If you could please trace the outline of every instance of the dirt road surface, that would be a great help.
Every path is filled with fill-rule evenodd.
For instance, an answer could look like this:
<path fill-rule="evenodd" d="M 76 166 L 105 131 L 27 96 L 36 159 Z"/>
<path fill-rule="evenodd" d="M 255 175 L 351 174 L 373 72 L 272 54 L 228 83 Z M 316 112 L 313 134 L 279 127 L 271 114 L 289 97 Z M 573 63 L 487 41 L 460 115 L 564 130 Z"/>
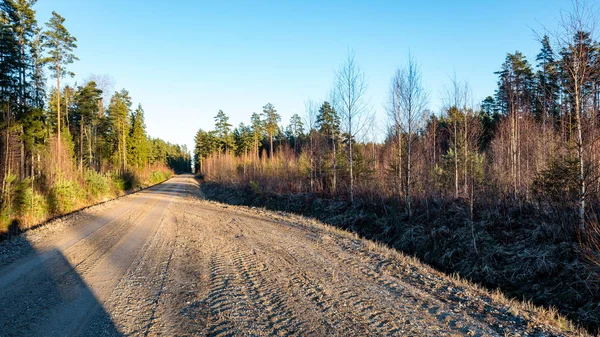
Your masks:
<path fill-rule="evenodd" d="M 526 312 L 520 312 L 485 292 L 437 272 L 413 259 L 355 236 L 303 218 L 253 209 L 234 207 L 203 200 L 193 176 L 178 176 L 158 186 L 80 212 L 0 244 L 0 336 L 116 336 L 120 335 L 181 336 L 542 336 L 562 335 L 557 328 L 546 324 Z"/>

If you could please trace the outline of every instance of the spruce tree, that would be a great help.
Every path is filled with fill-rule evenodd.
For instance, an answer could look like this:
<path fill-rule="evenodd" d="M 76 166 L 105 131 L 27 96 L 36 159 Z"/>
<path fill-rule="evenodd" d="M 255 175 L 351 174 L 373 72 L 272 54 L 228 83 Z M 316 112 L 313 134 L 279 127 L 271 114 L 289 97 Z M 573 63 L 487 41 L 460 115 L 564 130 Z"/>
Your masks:
<path fill-rule="evenodd" d="M 337 112 L 332 107 L 329 102 L 325 101 L 319 110 L 316 122 L 316 126 L 319 132 L 326 141 L 327 147 L 331 153 L 332 163 L 332 171 L 331 192 L 333 195 L 336 191 L 337 185 L 337 151 L 340 134 L 340 118 Z"/>
<path fill-rule="evenodd" d="M 98 103 L 101 99 L 102 91 L 98 89 L 95 82 L 91 81 L 84 86 L 80 86 L 77 91 L 74 98 L 74 106 L 73 117 L 74 125 L 78 130 L 79 139 L 78 146 L 79 168 L 82 172 L 84 164 L 84 141 L 85 127 L 88 127 L 87 133 L 88 143 L 88 164 L 92 163 L 91 129 L 91 125 L 94 124 L 94 120 L 97 116 Z"/>
<path fill-rule="evenodd" d="M 127 169 L 127 136 L 129 132 L 129 126 L 128 119 L 131 109 L 132 102 L 127 90 L 123 89 L 119 92 L 115 92 L 111 99 L 107 113 L 108 123 L 108 136 L 112 145 L 110 153 L 113 154 L 113 163 L 117 165 L 124 173 Z"/>
<path fill-rule="evenodd" d="M 558 103 L 559 91 L 558 65 L 554 58 L 554 54 L 549 39 L 547 35 L 542 38 L 542 49 L 536 58 L 538 70 L 536 77 L 536 90 L 537 94 L 535 114 L 538 120 L 545 122 L 548 117 L 552 118 L 553 123 L 557 123 L 559 112 L 559 107 Z"/>
<path fill-rule="evenodd" d="M 290 119 L 289 129 L 293 140 L 294 148 L 294 152 L 298 154 L 298 140 L 300 136 L 304 133 L 304 125 L 301 118 L 298 114 L 294 114 Z"/>
<path fill-rule="evenodd" d="M 148 161 L 148 142 L 146 132 L 146 128 L 144 120 L 144 112 L 141 103 L 136 110 L 130 114 L 130 122 L 128 144 L 129 148 L 127 153 L 130 166 L 140 169 L 145 167 Z"/>

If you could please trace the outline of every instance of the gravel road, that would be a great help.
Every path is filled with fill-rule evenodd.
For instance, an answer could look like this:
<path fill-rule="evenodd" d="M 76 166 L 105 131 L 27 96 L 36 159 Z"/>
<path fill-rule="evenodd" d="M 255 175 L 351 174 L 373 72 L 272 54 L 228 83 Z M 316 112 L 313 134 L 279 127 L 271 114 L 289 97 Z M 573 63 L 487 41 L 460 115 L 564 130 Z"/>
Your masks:
<path fill-rule="evenodd" d="M 193 177 L 183 175 L 143 191 L 87 209 L 0 244 L 0 336 L 117 336 L 121 335 L 206 336 L 562 336 L 560 330 L 529 312 L 515 309 L 509 304 L 486 292 L 424 266 L 414 259 L 355 236 L 301 217 L 220 204 L 203 200 Z"/>

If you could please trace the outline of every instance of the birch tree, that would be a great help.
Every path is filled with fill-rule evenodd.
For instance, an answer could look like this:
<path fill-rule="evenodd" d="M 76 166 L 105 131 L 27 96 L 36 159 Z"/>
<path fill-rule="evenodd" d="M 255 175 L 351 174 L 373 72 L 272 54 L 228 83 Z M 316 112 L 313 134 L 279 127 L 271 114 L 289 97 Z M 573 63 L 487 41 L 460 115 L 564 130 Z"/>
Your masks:
<path fill-rule="evenodd" d="M 413 143 L 417 138 L 417 131 L 423 126 L 423 113 L 428 103 L 428 94 L 423 86 L 420 69 L 413 57 L 409 55 L 408 65 L 399 72 L 400 107 L 402 132 L 406 135 L 406 154 L 407 158 L 405 186 L 405 197 L 408 217 L 412 217 L 412 201 L 411 197 L 412 177 L 412 153 Z"/>
<path fill-rule="evenodd" d="M 589 115 L 585 103 L 590 93 L 586 86 L 598 80 L 598 71 L 595 70 L 593 57 L 594 51 L 591 43 L 587 43 L 595 36 L 595 31 L 597 20 L 596 14 L 591 7 L 588 7 L 576 0 L 572 11 L 561 16 L 560 30 L 556 35 L 558 47 L 554 50 L 560 50 L 562 55 L 561 66 L 569 82 L 564 88 L 573 103 L 572 114 L 575 119 L 575 145 L 577 154 L 578 170 L 578 224 L 581 231 L 585 230 L 585 218 L 587 193 L 586 174 L 586 164 L 588 160 L 585 154 L 586 147 L 593 141 L 585 138 L 584 129 L 584 119 Z"/>
<path fill-rule="evenodd" d="M 350 187 L 350 201 L 354 202 L 353 143 L 353 141 L 365 126 L 365 117 L 368 112 L 368 104 L 366 99 L 367 89 L 367 84 L 365 74 L 356 62 L 354 52 L 349 51 L 345 60 L 335 75 L 334 94 L 335 100 L 334 108 L 340 114 L 344 131 L 348 137 L 348 152 Z"/>

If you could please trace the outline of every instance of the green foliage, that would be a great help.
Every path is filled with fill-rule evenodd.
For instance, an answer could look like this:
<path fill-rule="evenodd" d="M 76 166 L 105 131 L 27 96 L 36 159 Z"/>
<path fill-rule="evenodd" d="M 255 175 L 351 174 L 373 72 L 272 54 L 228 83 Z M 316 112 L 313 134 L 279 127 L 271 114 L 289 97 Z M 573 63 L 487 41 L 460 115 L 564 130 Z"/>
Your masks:
<path fill-rule="evenodd" d="M 128 191 L 142 187 L 142 184 L 138 176 L 132 172 L 125 172 L 123 173 L 113 174 L 112 180 L 113 182 L 113 188 L 117 195 L 125 191 Z"/>
<path fill-rule="evenodd" d="M 252 150 L 254 143 L 254 139 L 251 126 L 246 126 L 242 123 L 240 123 L 239 127 L 234 130 L 233 135 L 234 141 L 235 143 L 236 155 L 241 156 L 246 155 Z"/>
<path fill-rule="evenodd" d="M 23 183 L 24 188 L 20 191 L 18 203 L 16 211 L 21 218 L 26 218 L 29 224 L 34 224 L 44 220 L 48 215 L 49 207 L 45 196 L 35 191 L 30 186 L 29 181 L 27 178 Z"/>
<path fill-rule="evenodd" d="M 116 174 L 113 174 L 111 180 L 112 184 L 111 185 L 112 192 L 118 195 L 127 190 L 126 187 L 127 183 L 125 179 L 120 175 Z"/>
<path fill-rule="evenodd" d="M 279 129 L 279 125 L 278 124 L 281 118 L 277 111 L 271 103 L 267 103 L 263 108 L 263 114 L 264 118 L 263 125 L 264 129 L 269 136 L 270 145 L 269 147 L 270 155 L 272 158 L 273 152 L 273 138 Z"/>
<path fill-rule="evenodd" d="M 215 135 L 218 140 L 218 144 L 217 149 L 220 153 L 222 151 L 226 152 L 234 150 L 234 140 L 231 133 L 231 124 L 229 124 L 229 117 L 220 109 L 215 117 Z"/>
<path fill-rule="evenodd" d="M 98 200 L 109 195 L 110 193 L 110 177 L 97 172 L 93 170 L 85 170 L 85 185 L 87 194 L 89 199 L 94 200 Z"/>
<path fill-rule="evenodd" d="M 128 151 L 127 153 L 129 166 L 136 168 L 143 168 L 148 162 L 149 153 L 145 122 L 144 121 L 144 112 L 140 104 L 137 109 L 130 115 L 130 122 L 128 144 Z"/>
<path fill-rule="evenodd" d="M 250 181 L 249 184 L 251 190 L 253 194 L 261 194 L 262 192 L 259 183 L 256 181 Z"/>
<path fill-rule="evenodd" d="M 152 171 L 148 179 L 148 183 L 151 185 L 157 184 L 162 182 L 170 178 L 170 174 L 169 173 L 164 171 L 156 170 L 157 171 Z"/>
<path fill-rule="evenodd" d="M 127 162 L 127 136 L 129 133 L 129 126 L 128 117 L 130 113 L 132 102 L 127 90 L 123 89 L 119 92 L 115 92 L 111 99 L 107 113 L 108 132 L 107 137 L 111 146 L 110 153 L 113 154 L 112 159 L 113 165 L 125 171 Z"/>
<path fill-rule="evenodd" d="M 14 217 L 15 189 L 15 185 L 17 181 L 16 175 L 11 174 L 7 174 L 4 178 L 6 186 L 6 193 L 2 197 L 2 201 L 0 204 L 0 229 L 4 230 L 8 228 L 12 221 Z"/>
<path fill-rule="evenodd" d="M 329 102 L 325 101 L 319 110 L 316 122 L 317 128 L 321 134 L 327 138 L 329 142 L 335 142 L 339 141 L 340 131 L 340 119 L 339 115 L 330 104 Z"/>
<path fill-rule="evenodd" d="M 213 153 L 217 151 L 219 145 L 217 144 L 219 143 L 214 131 L 206 132 L 201 129 L 196 133 L 195 139 L 195 145 L 194 152 L 196 172 L 200 172 L 202 168 L 202 161 L 206 158 Z"/>
<path fill-rule="evenodd" d="M 578 163 L 577 158 L 557 158 L 550 163 L 549 167 L 543 170 L 537 174 L 533 183 L 533 190 L 535 195 L 539 198 L 545 199 L 557 203 L 564 203 L 564 201 L 573 201 L 577 199 L 578 193 Z"/>
<path fill-rule="evenodd" d="M 72 180 L 67 179 L 60 176 L 56 183 L 50 188 L 50 192 L 48 198 L 48 202 L 50 213 L 54 215 L 59 215 L 71 212 L 77 209 L 77 208 L 85 198 L 85 193 L 79 184 Z"/>
<path fill-rule="evenodd" d="M 53 77 L 57 78 L 61 78 L 68 75 L 72 77 L 75 75 L 71 72 L 67 71 L 65 67 L 79 59 L 71 52 L 77 47 L 76 42 L 76 38 L 70 35 L 70 34 L 64 26 L 65 18 L 53 11 L 52 16 L 48 23 L 46 23 L 47 29 L 43 34 L 44 38 L 44 42 L 43 46 L 48 49 L 49 56 L 44 60 L 49 64 L 48 69 L 53 72 Z"/>

